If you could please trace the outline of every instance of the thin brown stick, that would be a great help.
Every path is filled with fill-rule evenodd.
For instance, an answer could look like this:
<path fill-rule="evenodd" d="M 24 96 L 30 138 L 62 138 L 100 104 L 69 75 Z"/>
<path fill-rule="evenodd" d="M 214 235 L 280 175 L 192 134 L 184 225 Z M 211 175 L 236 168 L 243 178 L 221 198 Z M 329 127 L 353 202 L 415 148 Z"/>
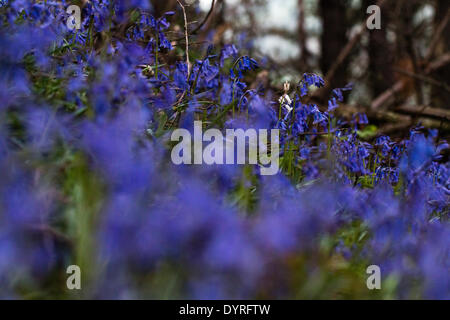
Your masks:
<path fill-rule="evenodd" d="M 393 69 L 394 71 L 405 75 L 422 81 L 443 89 L 449 92 L 450 92 L 450 87 L 445 84 L 438 81 L 430 77 L 425 76 L 418 74 L 394 67 Z"/>
<path fill-rule="evenodd" d="M 450 121 L 450 111 L 443 109 L 436 108 L 432 108 L 428 106 L 415 106 L 403 105 L 394 109 L 395 112 L 412 115 L 427 117 L 436 119 L 441 120 Z"/>
<path fill-rule="evenodd" d="M 339 67 L 349 55 L 354 46 L 358 43 L 362 36 L 367 30 L 366 26 L 366 22 L 362 22 L 360 27 L 360 31 L 358 31 L 341 51 L 338 56 L 335 62 L 327 73 L 325 77 L 327 82 L 329 83 L 330 81 L 334 76 Z M 384 3 L 387 0 L 378 0 L 377 5 L 381 7 Z"/>
<path fill-rule="evenodd" d="M 362 37 L 368 30 L 366 26 L 366 20 L 360 24 L 360 30 L 351 38 L 340 52 L 335 61 L 326 74 L 324 78 L 326 84 L 324 88 L 316 91 L 316 96 L 320 96 L 322 92 L 327 92 L 332 81 L 338 69 L 341 65 L 347 58 L 350 54 L 357 43 L 359 43 Z M 389 0 L 378 0 L 376 4 L 381 7 Z"/>
<path fill-rule="evenodd" d="M 426 68 L 425 69 L 425 73 L 427 74 L 444 66 L 450 63 L 450 52 L 447 52 L 439 57 L 439 58 L 429 63 L 428 67 Z"/>
<path fill-rule="evenodd" d="M 205 18 L 191 33 L 191 35 L 195 35 L 206 23 L 209 19 L 209 18 L 212 14 L 214 10 L 215 6 L 215 1 L 217 0 L 212 0 L 212 1 L 210 9 Z"/>
<path fill-rule="evenodd" d="M 216 0 L 212 0 L 211 6 L 209 11 L 205 17 L 202 21 L 194 30 L 190 32 L 190 35 L 195 35 L 206 23 L 209 19 L 213 12 L 215 7 L 215 4 Z M 184 37 L 180 37 L 180 38 L 173 40 L 176 41 L 180 41 L 186 38 Z M 176 1 L 180 2 L 178 0 Z"/>
<path fill-rule="evenodd" d="M 183 12 L 185 28 L 185 37 L 186 45 L 185 43 L 186 58 L 186 62 L 188 70 L 187 75 L 187 81 L 189 81 L 190 73 L 191 69 L 191 65 L 189 57 L 189 44 L 188 25 L 187 18 L 185 8 L 182 3 L 178 0 L 177 1 L 181 8 Z"/>
<path fill-rule="evenodd" d="M 419 65 L 419 59 L 417 53 L 415 49 L 413 38 L 410 33 L 406 36 L 407 40 L 407 52 L 412 62 L 413 70 L 414 74 L 421 74 L 421 65 Z M 417 102 L 418 104 L 422 105 L 424 102 L 424 98 L 422 88 L 422 84 L 417 77 L 413 77 L 414 84 Z"/>
<path fill-rule="evenodd" d="M 450 18 L 450 9 L 449 9 L 446 14 L 446 15 L 442 21 L 437 28 L 435 33 L 432 39 L 429 47 L 425 56 L 425 62 L 428 62 L 432 57 L 438 44 L 441 37 L 446 26 L 449 22 Z"/>
<path fill-rule="evenodd" d="M 392 87 L 381 94 L 373 101 L 370 108 L 373 110 L 381 109 L 381 108 L 385 109 L 392 105 L 395 99 L 391 99 L 396 96 L 395 95 L 403 90 L 405 83 L 403 80 L 398 80 Z M 429 63 L 425 68 L 424 74 L 426 75 L 444 66 L 450 62 L 450 53 L 446 53 L 437 59 Z"/>

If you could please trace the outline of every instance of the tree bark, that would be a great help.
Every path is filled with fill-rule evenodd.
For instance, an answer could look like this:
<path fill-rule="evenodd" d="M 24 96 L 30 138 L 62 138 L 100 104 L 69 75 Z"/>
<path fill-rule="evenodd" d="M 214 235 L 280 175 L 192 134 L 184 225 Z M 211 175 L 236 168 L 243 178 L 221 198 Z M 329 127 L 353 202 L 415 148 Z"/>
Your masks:
<path fill-rule="evenodd" d="M 331 1 L 327 0 L 320 0 L 319 7 L 322 20 L 321 52 L 320 65 L 323 74 L 327 73 L 343 48 L 347 42 L 347 38 L 348 22 L 346 16 L 346 11 L 348 8 L 348 3 L 344 0 L 335 0 Z M 347 74 L 347 68 L 348 64 L 347 60 L 340 65 L 330 84 L 330 88 L 342 87 L 346 84 L 348 79 Z"/>
<path fill-rule="evenodd" d="M 392 68 L 394 61 L 394 54 L 392 46 L 387 39 L 387 26 L 389 22 L 389 14 L 383 14 L 391 8 L 386 8 L 382 11 L 381 18 L 381 29 L 369 30 L 369 41 L 367 49 L 369 58 L 368 75 L 369 87 L 373 96 L 377 96 L 385 91 L 394 84 L 394 74 Z M 364 9 L 373 4 L 373 0 L 364 0 Z"/>
<path fill-rule="evenodd" d="M 450 109 L 450 93 L 444 90 L 437 88 L 433 88 L 432 93 L 432 106 L 440 108 Z M 450 23 L 447 23 L 444 30 L 440 41 L 437 47 L 435 56 L 439 56 L 439 55 L 450 51 Z M 437 28 L 441 22 L 445 17 L 447 13 L 450 8 L 450 1 L 446 0 L 437 0 L 436 3 L 435 28 Z M 446 65 L 438 70 L 431 75 L 436 80 L 442 83 L 448 83 L 450 78 L 450 65 Z"/>
<path fill-rule="evenodd" d="M 304 68 L 308 65 L 309 52 L 306 46 L 307 36 L 305 28 L 305 9 L 304 0 L 298 0 L 298 7 L 299 13 L 298 28 L 297 26 L 298 32 L 298 42 L 301 50 L 300 61 L 300 68 Z M 303 71 L 305 70 L 299 70 L 301 71 L 299 72 Z"/>

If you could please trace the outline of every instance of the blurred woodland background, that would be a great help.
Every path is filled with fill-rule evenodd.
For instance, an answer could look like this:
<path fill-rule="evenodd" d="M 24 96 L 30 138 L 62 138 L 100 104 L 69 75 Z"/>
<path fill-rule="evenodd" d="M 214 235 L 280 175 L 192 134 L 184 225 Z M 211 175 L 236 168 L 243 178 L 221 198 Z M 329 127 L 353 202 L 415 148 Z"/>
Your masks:
<path fill-rule="evenodd" d="M 450 129 L 450 1 L 445 0 L 228 0 L 185 0 L 187 14 L 191 56 L 201 59 L 205 43 L 219 45 L 234 43 L 244 53 L 256 58 L 263 67 L 251 81 L 254 87 L 261 83 L 277 92 L 282 92 L 282 84 L 285 80 L 296 82 L 304 72 L 315 72 L 323 76 L 328 86 L 314 93 L 312 99 L 320 106 L 325 104 L 331 89 L 353 83 L 353 89 L 338 112 L 344 117 L 359 112 L 365 112 L 369 118 L 373 134 L 385 133 L 394 136 L 407 135 L 409 127 L 420 124 L 426 127 L 437 128 L 442 136 L 448 136 Z M 381 7 L 381 30 L 370 30 L 366 27 L 367 7 L 375 3 Z M 175 15 L 171 34 L 174 45 L 184 48 L 184 22 L 181 15 Z M 167 11 L 180 10 L 177 0 L 151 0 L 157 17 Z"/>

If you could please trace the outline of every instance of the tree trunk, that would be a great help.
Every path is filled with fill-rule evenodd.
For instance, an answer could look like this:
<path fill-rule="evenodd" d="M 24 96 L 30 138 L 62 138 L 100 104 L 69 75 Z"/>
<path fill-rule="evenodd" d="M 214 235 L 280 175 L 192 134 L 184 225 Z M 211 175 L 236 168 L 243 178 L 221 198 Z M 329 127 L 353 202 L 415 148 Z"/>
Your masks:
<path fill-rule="evenodd" d="M 394 83 L 394 75 L 392 67 L 394 63 L 394 54 L 392 46 L 387 39 L 387 25 L 389 22 L 389 14 L 382 14 L 381 19 L 381 29 L 369 30 L 369 43 L 367 48 L 369 59 L 369 64 L 368 69 L 369 87 L 373 96 L 376 97 L 392 86 Z M 364 9 L 373 4 L 373 0 L 364 0 Z M 390 10 L 390 8 L 386 8 L 386 9 Z"/>
<path fill-rule="evenodd" d="M 298 41 L 301 51 L 299 66 L 301 69 L 305 69 L 308 64 L 309 53 L 306 46 L 307 36 L 305 28 L 305 9 L 304 0 L 298 0 L 298 7 L 299 13 L 298 28 L 297 26 L 298 32 Z M 302 71 L 306 71 L 304 70 L 299 70 Z"/>
<path fill-rule="evenodd" d="M 344 0 L 335 0 L 331 1 L 327 0 L 320 0 L 319 6 L 322 19 L 321 54 L 320 63 L 320 67 L 324 75 L 328 72 L 342 49 L 346 44 L 348 40 L 346 35 L 348 27 L 348 22 L 346 16 L 346 11 L 348 8 L 348 3 Z M 348 81 L 347 73 L 348 59 L 338 67 L 338 69 L 330 84 L 330 88 L 343 87 Z"/>
<path fill-rule="evenodd" d="M 433 87 L 432 94 L 432 104 L 434 107 L 441 108 L 450 109 L 450 93 L 437 87 Z M 438 47 L 436 48 L 436 52 L 435 57 L 450 51 L 450 21 L 446 26 L 442 34 L 442 37 Z M 445 18 L 446 14 L 450 8 L 450 1 L 446 0 L 437 0 L 436 7 L 435 24 L 435 28 L 439 27 L 440 22 Z M 442 83 L 447 84 L 450 78 L 450 65 L 447 65 L 435 72 L 432 76 L 434 79 Z"/>

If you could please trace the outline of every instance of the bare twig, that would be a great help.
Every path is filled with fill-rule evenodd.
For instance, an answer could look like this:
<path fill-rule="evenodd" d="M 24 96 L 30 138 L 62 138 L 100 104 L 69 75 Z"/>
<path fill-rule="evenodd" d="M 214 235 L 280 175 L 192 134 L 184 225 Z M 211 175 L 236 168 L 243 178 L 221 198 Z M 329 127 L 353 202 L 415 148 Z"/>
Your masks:
<path fill-rule="evenodd" d="M 408 76 L 413 78 L 421 80 L 437 87 L 439 87 L 449 92 L 450 92 L 450 87 L 448 86 L 444 83 L 442 83 L 430 77 L 425 76 L 411 72 L 409 72 L 409 71 L 397 68 L 393 68 L 394 71 Z"/>
<path fill-rule="evenodd" d="M 381 94 L 372 102 L 371 107 L 374 110 L 379 109 L 392 98 L 397 94 L 402 91 L 405 85 L 404 81 L 397 81 L 393 86 Z"/>
<path fill-rule="evenodd" d="M 407 52 L 412 62 L 413 70 L 415 74 L 421 74 L 421 65 L 419 65 L 419 59 L 416 50 L 415 50 L 413 38 L 411 34 L 406 35 L 407 41 Z M 424 98 L 422 90 L 422 84 L 417 77 L 413 77 L 414 84 L 416 96 L 418 104 L 422 105 L 424 102 Z"/>
<path fill-rule="evenodd" d="M 205 24 L 209 19 L 209 18 L 213 12 L 214 11 L 215 3 L 216 0 L 212 0 L 211 6 L 210 9 L 205 18 L 191 33 L 191 35 L 195 35 Z"/>
<path fill-rule="evenodd" d="M 388 124 L 384 126 L 379 128 L 378 132 L 383 134 L 386 135 L 391 135 L 395 133 L 403 132 L 411 127 L 411 121 L 406 121 L 408 122 L 404 122 L 392 124 Z"/>
<path fill-rule="evenodd" d="M 334 77 L 339 67 L 345 60 L 349 55 L 354 46 L 357 44 L 366 30 L 365 26 L 361 25 L 359 30 L 345 46 L 340 52 L 335 62 L 331 67 L 325 76 L 327 84 L 328 83 L 334 78 Z"/>
<path fill-rule="evenodd" d="M 367 32 L 366 21 L 365 21 L 360 24 L 359 28 L 360 28 L 358 32 L 354 35 L 342 49 L 337 57 L 335 62 L 330 68 L 325 76 L 325 80 L 326 86 L 321 90 L 317 90 L 315 95 L 318 96 L 323 92 L 327 92 L 332 81 L 336 73 L 341 65 L 347 58 L 350 54 L 355 46 L 359 42 L 363 35 Z M 378 0 L 376 4 L 381 7 L 389 0 Z"/>
<path fill-rule="evenodd" d="M 209 11 L 203 20 L 194 30 L 190 32 L 190 35 L 195 35 L 206 23 L 209 19 L 214 10 L 216 0 L 212 0 L 211 6 Z M 180 38 L 173 40 L 176 41 L 180 41 L 184 39 L 186 37 L 180 37 Z M 178 2 L 179 3 L 180 3 L 179 0 L 177 0 Z"/>
<path fill-rule="evenodd" d="M 394 103 L 395 99 L 393 99 L 397 93 L 401 92 L 405 86 L 405 82 L 403 80 L 399 80 L 389 89 L 384 92 L 375 99 L 372 103 L 370 108 L 373 110 L 382 109 L 380 108 L 386 109 Z M 444 66 L 450 62 L 450 53 L 446 53 L 435 60 L 429 63 L 424 69 L 424 74 L 426 75 Z"/>
<path fill-rule="evenodd" d="M 178 3 L 182 9 L 184 18 L 185 25 L 185 29 L 186 53 L 186 62 L 188 70 L 187 74 L 187 78 L 186 80 L 188 84 L 189 82 L 191 70 L 191 65 L 189 57 L 189 44 L 188 25 L 187 18 L 185 10 L 185 8 L 179 0 L 177 0 Z M 175 106 L 179 105 L 183 100 L 188 90 L 184 90 L 182 94 L 175 104 Z M 179 114 L 177 110 L 172 117 L 171 116 L 170 122 L 175 122 Z"/>
<path fill-rule="evenodd" d="M 191 65 L 189 57 L 189 42 L 188 25 L 186 13 L 185 8 L 182 3 L 178 0 L 177 1 L 178 3 L 182 9 L 184 18 L 185 28 L 185 37 L 186 45 L 185 43 L 186 49 L 185 48 L 186 54 L 186 62 L 188 70 L 187 75 L 187 81 L 189 81 L 190 73 L 191 69 Z"/>
<path fill-rule="evenodd" d="M 395 108 L 395 110 L 394 111 L 405 114 L 415 115 L 433 118 L 440 120 L 450 121 L 450 111 L 443 109 L 436 108 L 432 108 L 427 106 L 416 106 L 402 105 L 402 106 Z"/>
<path fill-rule="evenodd" d="M 429 64 L 425 69 L 425 73 L 428 74 L 450 63 L 450 52 L 447 52 L 439 57 L 439 58 L 429 63 Z"/>
<path fill-rule="evenodd" d="M 380 127 L 379 128 L 378 132 L 389 135 L 396 133 L 405 133 L 414 123 L 413 118 L 409 116 L 410 120 L 409 120 L 394 123 L 390 123 Z M 436 120 L 427 118 L 419 117 L 416 123 L 421 123 L 424 127 L 438 128 L 442 132 L 448 132 L 450 128 L 441 121 Z"/>
<path fill-rule="evenodd" d="M 429 47 L 425 56 L 425 62 L 428 62 L 432 57 L 441 37 L 442 37 L 443 32 L 450 19 L 450 9 L 449 9 L 446 14 L 444 18 L 437 28 L 435 33 L 432 39 Z"/>
<path fill-rule="evenodd" d="M 368 30 L 366 27 L 366 23 L 365 21 L 361 24 L 360 29 L 340 52 L 335 62 L 326 75 L 326 82 L 330 83 L 330 80 L 334 77 L 335 73 L 339 67 L 349 55 L 352 49 L 359 41 L 364 33 Z M 378 6 L 383 6 L 386 0 L 379 0 L 377 3 Z"/>

